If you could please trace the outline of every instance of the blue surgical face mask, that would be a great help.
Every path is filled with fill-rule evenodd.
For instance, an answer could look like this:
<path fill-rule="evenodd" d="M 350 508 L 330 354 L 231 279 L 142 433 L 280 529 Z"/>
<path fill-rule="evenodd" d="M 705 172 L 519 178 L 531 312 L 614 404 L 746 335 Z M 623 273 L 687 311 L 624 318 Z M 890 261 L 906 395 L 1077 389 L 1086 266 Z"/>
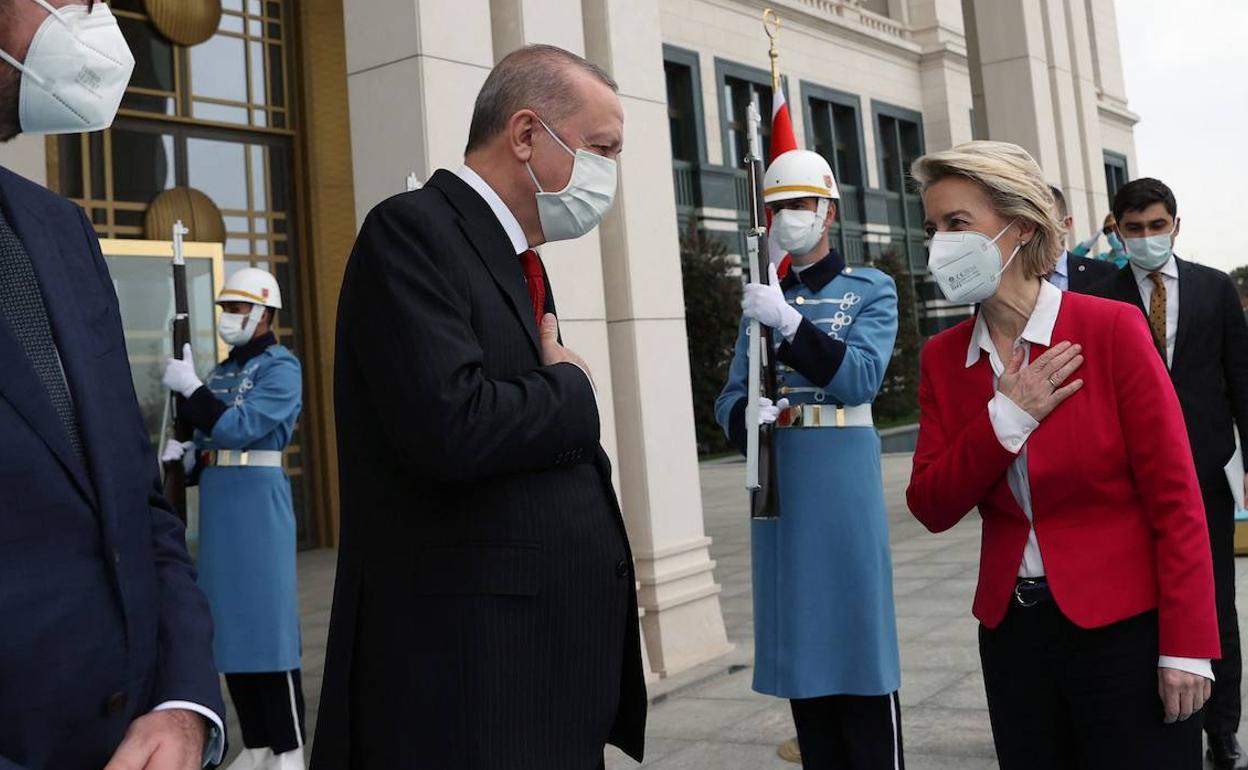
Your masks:
<path fill-rule="evenodd" d="M 1170 233 L 1152 236 L 1135 238 L 1126 238 L 1124 245 L 1129 261 L 1138 268 L 1150 272 L 1155 271 L 1165 265 L 1172 255 L 1173 237 L 1175 227 Z"/>

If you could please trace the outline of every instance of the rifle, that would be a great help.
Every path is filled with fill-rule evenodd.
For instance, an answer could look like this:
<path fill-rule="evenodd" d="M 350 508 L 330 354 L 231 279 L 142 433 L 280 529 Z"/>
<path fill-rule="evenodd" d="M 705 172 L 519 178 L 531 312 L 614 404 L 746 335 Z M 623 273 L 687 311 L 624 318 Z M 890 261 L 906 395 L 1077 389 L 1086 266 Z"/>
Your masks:
<path fill-rule="evenodd" d="M 174 356 L 181 359 L 185 345 L 190 343 L 191 336 L 185 260 L 183 252 L 183 236 L 190 232 L 179 219 L 172 227 L 173 251 L 172 269 L 173 273 L 174 311 L 171 327 Z M 182 461 L 178 460 L 164 463 L 164 495 L 185 524 L 187 516 L 186 475 Z M 193 436 L 193 428 L 185 418 L 180 419 L 178 413 L 178 394 L 170 393 L 168 409 L 172 415 L 174 439 L 180 442 L 190 441 Z"/>
<path fill-rule="evenodd" d="M 776 401 L 777 383 L 772 330 L 751 319 L 748 329 L 748 364 L 747 403 L 745 416 L 747 433 L 746 486 L 751 495 L 751 518 L 770 519 L 779 517 L 777 471 L 772 452 L 773 425 L 760 426 L 758 400 L 761 395 Z M 750 224 L 746 232 L 747 257 L 750 282 L 768 284 L 770 259 L 767 241 L 767 223 L 763 189 L 764 168 L 759 135 L 761 117 L 756 99 L 749 106 L 747 113 L 748 135 L 748 152 L 744 162 L 747 174 Z"/>

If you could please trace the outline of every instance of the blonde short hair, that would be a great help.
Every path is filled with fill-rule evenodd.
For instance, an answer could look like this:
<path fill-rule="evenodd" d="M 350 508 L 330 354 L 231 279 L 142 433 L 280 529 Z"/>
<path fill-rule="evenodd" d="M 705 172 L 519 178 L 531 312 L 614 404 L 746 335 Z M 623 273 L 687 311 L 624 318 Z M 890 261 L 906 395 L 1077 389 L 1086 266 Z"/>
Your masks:
<path fill-rule="evenodd" d="M 1004 142 L 976 140 L 947 150 L 924 155 L 913 162 L 911 172 L 923 191 L 937 182 L 950 177 L 963 177 L 979 184 L 984 190 L 997 214 L 1006 219 L 1030 222 L 1036 229 L 1034 235 L 1021 249 L 1018 256 L 1026 273 L 1032 277 L 1045 277 L 1054 270 L 1062 249 L 1062 227 L 1055 214 L 1055 200 L 1039 166 L 1028 152 L 1018 145 Z"/>

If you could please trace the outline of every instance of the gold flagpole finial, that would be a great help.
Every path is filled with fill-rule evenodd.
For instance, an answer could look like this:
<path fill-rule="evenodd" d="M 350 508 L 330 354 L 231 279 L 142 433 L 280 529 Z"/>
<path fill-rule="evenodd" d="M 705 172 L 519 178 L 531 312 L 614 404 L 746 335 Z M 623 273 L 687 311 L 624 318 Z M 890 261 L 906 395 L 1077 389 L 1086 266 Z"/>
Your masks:
<path fill-rule="evenodd" d="M 770 59 L 773 91 L 778 91 L 780 87 L 780 77 L 778 63 L 778 53 L 776 42 L 780 27 L 780 19 L 773 9 L 767 8 L 763 11 L 762 18 L 764 29 L 770 41 L 769 55 Z"/>

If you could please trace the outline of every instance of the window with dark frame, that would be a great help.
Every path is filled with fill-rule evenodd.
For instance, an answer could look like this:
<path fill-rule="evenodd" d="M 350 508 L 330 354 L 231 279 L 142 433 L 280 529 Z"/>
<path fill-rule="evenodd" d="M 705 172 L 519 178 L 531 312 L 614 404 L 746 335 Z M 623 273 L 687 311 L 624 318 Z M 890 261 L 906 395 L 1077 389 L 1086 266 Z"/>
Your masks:
<path fill-rule="evenodd" d="M 1109 204 L 1111 209 L 1116 193 L 1130 180 L 1127 158 L 1122 155 L 1104 150 L 1103 155 L 1104 168 Z"/>
<path fill-rule="evenodd" d="M 888 115 L 879 115 L 879 121 L 880 155 L 883 173 L 882 182 L 886 190 L 911 196 L 916 194 L 909 172 L 910 166 L 922 153 L 922 138 L 920 126 L 915 122 Z"/>
<path fill-rule="evenodd" d="M 748 152 L 747 109 L 752 100 L 757 99 L 761 116 L 760 136 L 764 158 L 770 158 L 770 152 L 772 90 L 770 86 L 727 75 L 724 80 L 724 96 L 727 107 L 726 111 L 729 144 L 725 148 L 725 165 L 739 168 Z"/>
<path fill-rule="evenodd" d="M 824 157 L 832 167 L 838 184 L 858 187 L 862 186 L 861 157 L 857 111 L 854 107 L 811 97 L 808 101 L 809 107 L 809 118 L 812 122 L 814 145 L 813 149 Z"/>
<path fill-rule="evenodd" d="M 692 70 L 687 64 L 665 60 L 664 64 L 670 135 L 673 159 L 693 163 L 698 162 L 697 135 L 697 118 L 694 103 L 694 82 Z"/>

